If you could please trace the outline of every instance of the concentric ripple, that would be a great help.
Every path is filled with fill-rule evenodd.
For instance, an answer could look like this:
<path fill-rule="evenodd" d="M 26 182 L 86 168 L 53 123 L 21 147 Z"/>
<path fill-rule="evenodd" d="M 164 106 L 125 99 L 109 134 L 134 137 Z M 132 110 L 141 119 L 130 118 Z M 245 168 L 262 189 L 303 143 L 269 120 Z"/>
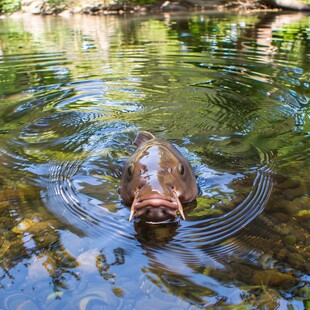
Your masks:
<path fill-rule="evenodd" d="M 189 225 L 180 230 L 178 237 L 186 242 L 193 243 L 194 246 L 207 246 L 213 244 L 215 244 L 230 238 L 235 235 L 258 216 L 264 209 L 272 191 L 272 178 L 270 174 L 270 170 L 267 168 L 261 168 L 258 172 L 253 184 L 253 188 L 244 200 L 244 201 L 237 206 L 231 211 L 222 216 L 216 218 L 199 220 L 192 224 Z"/>
<path fill-rule="evenodd" d="M 49 170 L 50 180 L 46 190 L 42 190 L 42 197 L 46 205 L 60 220 L 68 225 L 72 229 L 83 235 L 94 236 L 105 236 L 113 239 L 123 235 L 129 237 L 128 234 L 129 224 L 126 218 L 123 218 L 118 215 L 108 211 L 99 200 L 92 198 L 79 192 L 75 186 L 74 181 L 74 175 L 79 171 L 81 163 L 79 162 L 72 162 L 68 163 L 63 163 L 60 165 L 52 165 Z"/>

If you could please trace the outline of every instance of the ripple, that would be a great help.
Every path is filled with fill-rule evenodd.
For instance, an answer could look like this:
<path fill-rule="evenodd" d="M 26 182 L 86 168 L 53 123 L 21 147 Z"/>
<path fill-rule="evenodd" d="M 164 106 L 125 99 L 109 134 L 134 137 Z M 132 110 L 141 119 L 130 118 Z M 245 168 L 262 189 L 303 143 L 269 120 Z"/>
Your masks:
<path fill-rule="evenodd" d="M 68 225 L 72 229 L 83 235 L 92 236 L 105 236 L 112 240 L 121 236 L 129 239 L 128 230 L 131 225 L 127 218 L 123 218 L 109 211 L 101 205 L 101 201 L 92 198 L 79 192 L 75 186 L 73 180 L 74 176 L 80 168 L 81 162 L 69 162 L 58 165 L 52 165 L 49 170 L 51 180 L 46 189 L 41 192 L 42 198 L 47 208 L 51 211 L 64 223 Z"/>
<path fill-rule="evenodd" d="M 123 152 L 120 148 L 121 143 L 128 144 L 126 131 L 131 131 L 133 127 L 125 125 L 123 128 L 121 123 L 114 123 L 101 126 L 96 128 L 97 134 L 93 132 L 88 133 L 88 138 L 80 159 L 68 161 L 54 161 L 48 164 L 38 165 L 35 167 L 31 166 L 29 169 L 39 177 L 38 181 L 42 188 L 41 196 L 45 206 L 64 223 L 71 229 L 81 235 L 104 238 L 111 240 L 118 239 L 118 242 L 127 242 L 133 238 L 131 233 L 132 229 L 132 224 L 128 222 L 129 209 L 120 206 L 120 199 L 117 193 L 119 175 L 120 171 L 119 155 Z M 76 148 L 76 142 L 71 141 Z M 98 140 L 95 138 L 98 134 Z"/>
<path fill-rule="evenodd" d="M 89 112 L 90 113 L 84 113 L 76 111 L 70 111 L 66 112 L 60 113 L 55 113 L 51 115 L 43 117 L 31 123 L 24 127 L 19 136 L 19 140 L 30 145 L 34 144 L 49 143 L 55 144 L 57 140 L 62 140 L 69 137 L 74 135 L 79 132 L 91 122 L 96 119 L 103 116 L 102 114 Z M 63 135 L 63 131 L 65 131 L 65 136 Z"/>
<path fill-rule="evenodd" d="M 40 309 L 39 303 L 37 299 L 30 295 L 29 295 L 22 293 L 16 293 L 5 297 L 4 300 L 4 304 L 5 308 L 9 310 L 14 309 L 22 309 L 20 310 L 27 309 L 34 309 L 32 310 Z"/>
<path fill-rule="evenodd" d="M 46 65 L 53 63 L 57 61 L 65 61 L 66 57 L 64 53 L 58 52 L 53 53 L 49 52 L 45 53 L 31 54 L 24 53 L 22 54 L 10 54 L 9 56 L 5 56 L 5 60 L 3 68 L 4 67 L 8 67 L 12 66 L 16 67 L 21 66 L 25 66 L 30 63 L 34 63 L 33 64 L 37 63 L 41 65 L 41 66 Z M 0 61 L 4 58 L 0 56 Z"/>
<path fill-rule="evenodd" d="M 31 118 L 30 114 L 31 112 L 35 113 L 35 114 L 39 112 L 39 109 L 43 109 L 45 111 L 53 108 L 54 104 L 59 100 L 64 100 L 64 98 L 72 96 L 72 91 L 69 89 L 60 89 L 60 85 L 55 85 L 50 87 L 36 90 L 33 94 L 31 91 L 30 94 L 24 98 L 14 103 L 13 110 L 12 108 L 8 109 L 6 114 L 3 117 L 6 122 L 10 122 L 19 118 Z"/>
<path fill-rule="evenodd" d="M 272 191 L 272 182 L 270 174 L 269 176 L 270 171 L 262 169 L 258 172 L 253 184 L 253 190 L 247 195 L 246 199 L 231 211 L 224 215 L 216 218 L 200 220 L 181 229 L 178 238 L 184 239 L 185 242 L 190 242 L 197 246 L 206 246 L 218 243 L 233 236 L 241 230 L 257 217 L 264 209 Z"/>

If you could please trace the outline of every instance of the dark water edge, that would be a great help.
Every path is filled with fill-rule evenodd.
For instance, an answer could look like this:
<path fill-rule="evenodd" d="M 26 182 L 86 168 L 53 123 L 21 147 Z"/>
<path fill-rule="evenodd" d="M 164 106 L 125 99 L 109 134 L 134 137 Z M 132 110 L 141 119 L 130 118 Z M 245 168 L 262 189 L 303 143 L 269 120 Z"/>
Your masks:
<path fill-rule="evenodd" d="M 251 16 L 232 14 L 209 13 L 129 18 L 125 16 L 73 16 L 69 19 L 35 16 L 30 21 L 27 17 L 0 19 L 0 190 L 1 232 L 0 267 L 0 307 L 7 309 L 77 309 L 144 309 L 150 303 L 157 309 L 219 308 L 224 309 L 307 309 L 309 305 L 309 229 L 310 225 L 309 210 L 309 96 L 309 14 L 255 14 Z M 131 144 L 138 130 L 147 130 L 174 143 L 193 164 L 201 192 L 196 202 L 185 207 L 186 220 L 159 226 L 128 222 L 129 210 L 122 204 L 117 190 L 124 161 L 135 150 Z"/>

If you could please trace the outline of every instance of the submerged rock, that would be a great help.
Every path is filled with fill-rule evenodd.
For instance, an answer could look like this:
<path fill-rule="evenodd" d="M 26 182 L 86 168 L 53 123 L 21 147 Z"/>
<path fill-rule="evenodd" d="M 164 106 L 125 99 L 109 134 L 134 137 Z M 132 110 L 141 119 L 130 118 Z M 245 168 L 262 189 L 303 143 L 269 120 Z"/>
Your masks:
<path fill-rule="evenodd" d="M 257 285 L 267 285 L 271 287 L 282 288 L 286 289 L 292 287 L 297 284 L 297 280 L 289 274 L 285 274 L 275 270 L 258 270 L 253 272 L 251 280 L 252 284 Z"/>

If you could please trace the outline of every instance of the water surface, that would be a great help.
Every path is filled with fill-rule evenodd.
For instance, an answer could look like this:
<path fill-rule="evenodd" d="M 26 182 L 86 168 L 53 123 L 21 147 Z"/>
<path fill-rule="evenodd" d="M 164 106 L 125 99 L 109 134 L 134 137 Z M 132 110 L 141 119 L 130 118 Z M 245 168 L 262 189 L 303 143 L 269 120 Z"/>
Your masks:
<path fill-rule="evenodd" d="M 310 305 L 309 279 L 310 259 L 309 175 L 310 16 L 302 13 L 290 14 L 260 13 L 248 15 L 208 13 L 199 14 L 134 17 L 31 17 L 0 19 L 0 244 L 0 307 L 6 309 L 144 309 L 150 302 L 155 309 L 217 308 L 232 309 L 280 308 L 307 309 Z M 132 142 L 138 130 L 146 130 L 161 138 L 169 139 L 192 162 L 200 190 L 198 200 L 185 208 L 186 219 L 163 225 L 151 225 L 128 221 L 129 209 L 121 203 L 118 189 L 123 163 L 134 150 Z"/>

